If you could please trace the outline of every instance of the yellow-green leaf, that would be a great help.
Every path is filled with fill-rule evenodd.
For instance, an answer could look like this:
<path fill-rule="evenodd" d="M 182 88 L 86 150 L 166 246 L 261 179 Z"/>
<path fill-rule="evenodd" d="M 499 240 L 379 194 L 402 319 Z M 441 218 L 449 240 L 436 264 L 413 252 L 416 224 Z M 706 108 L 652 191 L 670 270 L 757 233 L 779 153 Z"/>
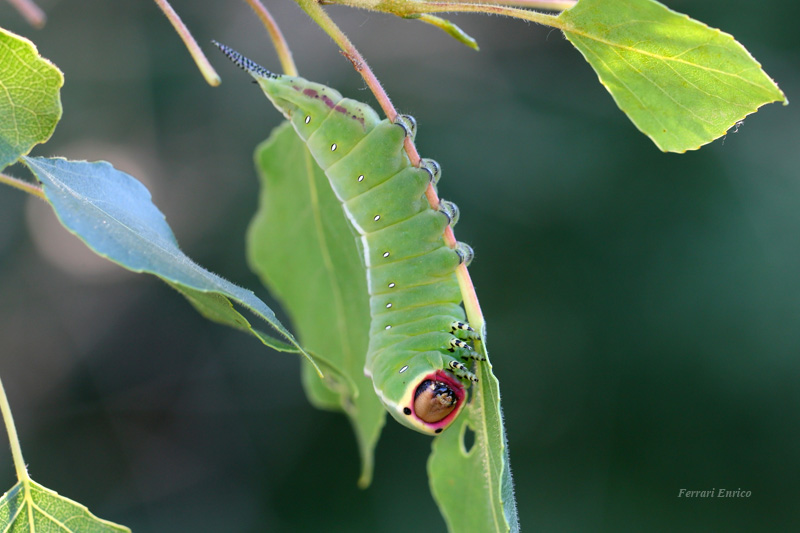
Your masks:
<path fill-rule="evenodd" d="M 50 138 L 61 116 L 60 88 L 63 84 L 63 75 L 53 64 L 40 56 L 34 44 L 29 40 L 0 28 L 0 170 L 29 152 L 34 145 L 44 142 Z"/>
<path fill-rule="evenodd" d="M 618 105 L 641 131 L 650 137 L 662 151 L 680 152 L 696 149 L 725 134 L 728 129 L 764 104 L 787 100 L 782 92 L 745 48 L 728 34 L 673 11 L 653 0 L 580 0 L 574 7 L 563 12 L 558 18 L 564 25 L 563 31 L 591 65 Z"/>
<path fill-rule="evenodd" d="M 29 479 L 16 483 L 0 500 L 0 531 L 11 533 L 57 532 L 66 533 L 113 533 L 130 532 L 130 529 L 96 517 L 84 506 L 36 483 Z"/>

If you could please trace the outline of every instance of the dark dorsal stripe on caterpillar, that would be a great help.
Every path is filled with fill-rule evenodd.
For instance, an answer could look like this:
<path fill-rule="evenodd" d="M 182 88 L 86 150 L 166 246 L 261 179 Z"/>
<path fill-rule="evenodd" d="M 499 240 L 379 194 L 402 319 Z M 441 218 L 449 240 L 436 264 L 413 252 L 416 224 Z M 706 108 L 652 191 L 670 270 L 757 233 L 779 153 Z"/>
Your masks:
<path fill-rule="evenodd" d="M 296 77 L 274 74 L 231 49 L 214 42 L 231 60 L 252 75 L 270 100 L 290 121 L 327 177 L 349 220 L 360 236 L 364 251 L 371 310 L 370 340 L 364 372 L 371 377 L 376 392 L 390 413 L 402 424 L 427 434 L 437 434 L 453 422 L 466 403 L 465 384 L 478 380 L 461 361 L 480 357 L 467 342 L 479 337 L 466 323 L 461 294 L 454 270 L 459 264 L 471 260 L 472 250 L 462 242 L 453 250 L 444 244 L 443 235 L 445 228 L 457 219 L 458 211 L 454 204 L 444 201 L 438 211 L 431 208 L 425 196 L 427 185 L 438 180 L 441 167 L 434 161 L 425 159 L 419 167 L 412 166 L 403 148 L 404 138 L 416 134 L 416 121 L 411 117 L 400 115 L 396 121 L 381 120 L 375 111 L 365 104 L 346 98 L 331 88 Z"/>

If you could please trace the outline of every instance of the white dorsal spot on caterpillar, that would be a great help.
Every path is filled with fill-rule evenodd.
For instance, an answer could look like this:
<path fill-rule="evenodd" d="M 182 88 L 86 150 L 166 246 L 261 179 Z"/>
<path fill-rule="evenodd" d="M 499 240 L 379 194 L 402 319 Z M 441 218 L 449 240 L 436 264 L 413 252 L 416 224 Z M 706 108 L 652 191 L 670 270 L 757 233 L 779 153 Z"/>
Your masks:
<path fill-rule="evenodd" d="M 387 303 L 386 306 L 387 309 L 392 308 L 393 304 L 391 303 Z"/>
<path fill-rule="evenodd" d="M 377 222 L 378 221 L 380 220 L 381 216 L 379 215 L 375 215 L 373 219 L 373 220 Z"/>
<path fill-rule="evenodd" d="M 390 256 L 390 252 L 389 251 L 385 251 L 387 252 L 384 252 L 382 256 L 385 258 L 388 258 Z"/>
<path fill-rule="evenodd" d="M 307 115 L 304 120 L 305 124 L 309 124 L 311 120 L 311 116 L 309 115 Z"/>
<path fill-rule="evenodd" d="M 391 329 L 393 327 L 390 325 L 386 325 L 384 329 L 387 330 Z"/>
<path fill-rule="evenodd" d="M 393 288 L 397 285 L 393 282 L 390 282 L 388 285 L 389 288 Z"/>
<path fill-rule="evenodd" d="M 357 180 L 359 181 L 357 182 L 362 182 L 364 179 L 365 177 L 362 173 L 361 175 L 359 175 Z"/>
<path fill-rule="evenodd" d="M 404 365 L 399 371 L 399 373 L 403 373 L 408 370 L 409 366 L 408 365 Z"/>
<path fill-rule="evenodd" d="M 337 148 L 337 144 L 335 143 L 334 142 L 331 146 L 331 151 L 335 151 Z"/>

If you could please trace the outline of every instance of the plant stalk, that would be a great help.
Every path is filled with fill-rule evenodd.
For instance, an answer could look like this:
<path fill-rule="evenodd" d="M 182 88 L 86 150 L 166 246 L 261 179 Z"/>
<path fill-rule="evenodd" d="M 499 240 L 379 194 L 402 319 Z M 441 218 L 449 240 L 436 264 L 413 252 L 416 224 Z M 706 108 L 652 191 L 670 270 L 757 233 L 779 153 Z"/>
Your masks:
<path fill-rule="evenodd" d="M 404 0 L 400 2 L 393 0 L 384 0 L 377 3 L 374 9 L 389 12 L 401 16 L 406 16 L 424 13 L 459 12 L 481 13 L 507 16 L 538 23 L 560 29 L 566 28 L 556 16 L 518 8 L 492 4 L 449 2 L 435 2 L 420 0 Z"/>
<path fill-rule="evenodd" d="M 41 187 L 20 179 L 1 173 L 0 174 L 0 183 L 2 183 L 23 191 L 28 193 L 42 200 L 47 200 Z"/>
<path fill-rule="evenodd" d="M 292 76 L 297 76 L 298 72 L 295 64 L 288 44 L 275 20 L 267 9 L 260 0 L 245 0 L 261 20 L 270 36 L 282 67 L 283 73 Z"/>
<path fill-rule="evenodd" d="M 0 382 L 0 410 L 5 424 L 9 439 L 10 446 L 17 476 L 19 482 L 25 482 L 30 480 L 23 457 L 19 440 L 8 400 L 1 379 Z"/>
<path fill-rule="evenodd" d="M 215 87 L 219 85 L 221 81 L 219 76 L 216 72 L 183 22 L 167 0 L 155 0 L 156 3 L 168 19 L 185 44 L 191 55 L 206 81 L 210 85 Z"/>
<path fill-rule="evenodd" d="M 14 6 L 17 10 L 30 25 L 40 30 L 45 24 L 46 20 L 46 16 L 43 10 L 32 0 L 8 0 L 9 3 Z"/>

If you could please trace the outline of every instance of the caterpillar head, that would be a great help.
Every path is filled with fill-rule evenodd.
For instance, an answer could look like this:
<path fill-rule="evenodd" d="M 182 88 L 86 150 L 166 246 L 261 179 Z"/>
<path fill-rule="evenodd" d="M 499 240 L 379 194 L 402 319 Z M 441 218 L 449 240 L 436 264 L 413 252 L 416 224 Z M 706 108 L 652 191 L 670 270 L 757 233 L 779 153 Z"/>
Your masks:
<path fill-rule="evenodd" d="M 432 435 L 439 434 L 455 420 L 466 403 L 466 390 L 460 380 L 444 369 L 431 372 L 427 372 L 408 382 L 406 389 L 399 403 L 393 406 L 387 405 L 391 414 L 403 424 L 418 431 Z"/>

